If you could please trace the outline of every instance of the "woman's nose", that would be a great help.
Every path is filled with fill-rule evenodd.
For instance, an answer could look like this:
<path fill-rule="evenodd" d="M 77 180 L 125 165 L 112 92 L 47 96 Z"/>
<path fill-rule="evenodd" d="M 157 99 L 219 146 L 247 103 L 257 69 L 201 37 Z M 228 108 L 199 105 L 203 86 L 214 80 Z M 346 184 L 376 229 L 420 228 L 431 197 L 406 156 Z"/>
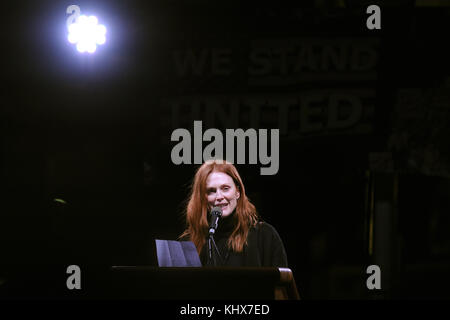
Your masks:
<path fill-rule="evenodd" d="M 222 199 L 223 197 L 222 193 L 219 189 L 216 193 L 216 199 Z"/>

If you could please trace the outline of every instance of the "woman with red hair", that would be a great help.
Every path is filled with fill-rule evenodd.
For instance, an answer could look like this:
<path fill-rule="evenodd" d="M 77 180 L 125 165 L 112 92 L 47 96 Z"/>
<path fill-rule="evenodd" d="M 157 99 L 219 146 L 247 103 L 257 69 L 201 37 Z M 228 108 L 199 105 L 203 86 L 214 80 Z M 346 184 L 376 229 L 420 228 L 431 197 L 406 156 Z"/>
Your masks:
<path fill-rule="evenodd" d="M 235 167 L 230 163 L 220 160 L 211 160 L 206 162 L 197 170 L 191 187 L 191 191 L 186 210 L 186 221 L 187 227 L 181 238 L 192 241 L 196 247 L 203 265 L 234 266 L 287 267 L 287 256 L 281 239 L 274 227 L 267 223 L 261 221 L 254 206 L 246 196 L 244 185 L 240 176 Z M 208 239 L 210 214 L 212 207 L 220 207 L 222 212 L 214 238 L 217 250 L 214 250 L 215 257 L 212 264 L 208 254 Z"/>

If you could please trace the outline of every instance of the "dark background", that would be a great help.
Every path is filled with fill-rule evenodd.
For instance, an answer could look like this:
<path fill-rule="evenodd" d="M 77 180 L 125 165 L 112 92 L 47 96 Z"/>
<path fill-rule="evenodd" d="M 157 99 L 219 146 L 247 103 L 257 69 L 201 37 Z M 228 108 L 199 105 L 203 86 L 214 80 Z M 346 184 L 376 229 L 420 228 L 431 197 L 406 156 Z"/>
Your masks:
<path fill-rule="evenodd" d="M 76 1 L 84 14 L 96 14 L 108 28 L 107 42 L 92 55 L 78 53 L 66 39 L 66 8 L 72 1 L 35 1 L 8 3 L 3 20 L 1 125 L 2 133 L 2 201 L 0 221 L 0 268 L 4 296 L 39 296 L 51 283 L 62 282 L 48 292 L 65 295 L 65 268 L 71 264 L 78 264 L 87 274 L 87 288 L 111 265 L 155 265 L 153 239 L 176 239 L 184 229 L 183 207 L 191 180 L 198 165 L 174 165 L 171 160 L 173 121 L 169 100 L 190 97 L 246 97 L 301 96 L 323 90 L 319 95 L 325 100 L 330 92 L 347 94 L 350 90 L 363 100 L 363 114 L 356 124 L 343 129 L 326 128 L 327 103 L 320 104 L 323 114 L 314 119 L 324 127 L 314 132 L 304 132 L 293 119 L 299 115 L 295 109 L 290 116 L 290 129 L 280 137 L 280 170 L 275 176 L 259 175 L 260 165 L 237 165 L 249 195 L 263 219 L 275 227 L 283 240 L 300 294 L 304 299 L 448 298 L 450 256 L 449 217 L 449 103 L 448 32 L 449 6 L 421 7 L 414 1 L 398 1 L 392 6 L 379 1 L 382 11 L 382 30 L 367 30 L 365 3 L 352 1 L 316 1 L 305 7 L 289 5 L 282 7 L 260 2 L 208 1 Z M 312 76 L 283 82 L 283 76 L 267 85 L 254 85 L 247 74 L 248 54 L 257 40 L 290 38 L 318 42 L 313 54 L 320 54 L 320 43 L 346 44 L 375 43 L 376 62 L 370 70 L 351 70 L 349 60 L 343 70 L 323 69 L 308 70 Z M 205 48 L 228 48 L 232 51 L 231 75 L 216 75 L 208 67 L 200 74 L 180 74 L 175 67 L 174 52 L 193 49 L 199 51 Z M 383 290 L 368 291 L 366 268 L 372 264 L 381 265 Z M 277 128 L 269 112 L 258 124 L 262 128 Z M 250 128 L 247 116 L 239 115 L 239 127 Z M 188 112 L 183 118 L 186 129 L 195 119 Z M 65 204 L 54 202 L 55 198 L 63 199 Z"/>

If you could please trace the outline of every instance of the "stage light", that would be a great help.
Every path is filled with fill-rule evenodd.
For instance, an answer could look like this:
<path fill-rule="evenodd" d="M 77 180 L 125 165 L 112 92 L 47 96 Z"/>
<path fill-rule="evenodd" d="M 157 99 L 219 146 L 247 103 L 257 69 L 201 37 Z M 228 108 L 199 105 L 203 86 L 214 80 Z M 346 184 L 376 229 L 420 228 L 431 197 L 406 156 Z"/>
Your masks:
<path fill-rule="evenodd" d="M 86 52 L 91 53 L 95 53 L 97 45 L 103 45 L 106 41 L 106 27 L 103 25 L 98 25 L 98 21 L 97 17 L 93 16 L 88 17 L 84 15 L 80 15 L 74 22 L 68 26 L 68 41 L 73 44 L 75 44 L 78 51 L 82 53 Z"/>
<path fill-rule="evenodd" d="M 65 200 L 57 198 L 53 199 L 54 202 L 57 202 L 63 204 L 67 204 L 67 202 Z"/>

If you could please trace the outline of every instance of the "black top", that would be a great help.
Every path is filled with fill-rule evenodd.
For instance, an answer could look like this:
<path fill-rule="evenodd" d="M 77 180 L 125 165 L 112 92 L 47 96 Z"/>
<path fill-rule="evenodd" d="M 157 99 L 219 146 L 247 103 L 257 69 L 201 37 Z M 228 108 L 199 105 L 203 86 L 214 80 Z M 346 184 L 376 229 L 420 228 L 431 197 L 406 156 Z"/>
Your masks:
<path fill-rule="evenodd" d="M 242 252 L 238 253 L 227 247 L 227 241 L 233 230 L 236 222 L 233 215 L 219 220 L 218 227 L 214 235 L 214 239 L 220 254 L 218 261 L 217 266 L 248 267 L 288 267 L 287 257 L 283 243 L 279 235 L 273 226 L 265 222 L 259 222 L 249 230 L 247 241 L 247 245 L 245 245 Z M 206 243 L 201 252 L 200 257 L 203 266 L 207 266 L 207 253 L 208 243 Z"/>

